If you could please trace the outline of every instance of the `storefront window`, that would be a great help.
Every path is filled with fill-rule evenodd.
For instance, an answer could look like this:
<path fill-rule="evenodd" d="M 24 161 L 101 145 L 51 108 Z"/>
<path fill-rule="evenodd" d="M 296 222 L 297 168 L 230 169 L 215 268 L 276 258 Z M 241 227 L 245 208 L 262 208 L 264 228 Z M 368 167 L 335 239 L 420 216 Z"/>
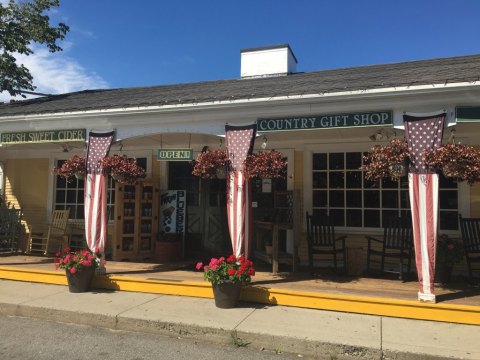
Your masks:
<path fill-rule="evenodd" d="M 334 153 L 314 153 L 312 161 L 312 183 L 313 187 L 312 200 L 314 214 L 330 214 L 337 226 L 361 228 L 381 228 L 386 218 L 393 215 L 410 216 L 410 209 L 407 176 L 402 177 L 399 182 L 386 179 L 376 182 L 366 180 L 360 168 L 363 156 L 362 152 L 336 152 Z M 440 209 L 440 230 L 458 230 L 458 187 L 456 183 L 440 175 L 439 205 Z"/>
<path fill-rule="evenodd" d="M 79 220 L 84 220 L 84 180 L 76 179 L 68 183 L 64 177 L 57 176 L 55 181 L 54 208 L 58 210 L 70 209 L 70 219 Z M 110 177 L 106 178 L 107 186 L 107 210 L 108 218 L 111 222 L 114 220 L 115 200 L 115 181 Z M 147 164 L 146 158 L 137 158 L 137 163 L 146 170 Z M 61 166 L 65 160 L 57 160 L 57 167 Z"/>

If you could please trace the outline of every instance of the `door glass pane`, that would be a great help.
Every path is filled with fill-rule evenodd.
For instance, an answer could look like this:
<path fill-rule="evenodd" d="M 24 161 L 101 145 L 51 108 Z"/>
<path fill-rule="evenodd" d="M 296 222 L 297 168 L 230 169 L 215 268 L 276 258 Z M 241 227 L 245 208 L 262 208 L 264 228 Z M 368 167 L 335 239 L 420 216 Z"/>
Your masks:
<path fill-rule="evenodd" d="M 330 207 L 343 207 L 345 206 L 344 199 L 344 192 L 342 191 L 330 191 L 329 194 L 330 200 L 329 198 L 329 203 Z"/>
<path fill-rule="evenodd" d="M 360 168 L 362 160 L 362 154 L 359 152 L 352 152 L 350 153 L 346 153 L 346 169 L 353 169 L 357 170 Z"/>
<path fill-rule="evenodd" d="M 376 228 L 380 227 L 380 211 L 378 210 L 365 210 L 364 213 L 364 226 L 367 227 L 372 227 Z"/>
<path fill-rule="evenodd" d="M 364 192 L 364 206 L 367 208 L 379 208 L 380 206 L 380 191 L 376 190 L 369 190 Z"/>
<path fill-rule="evenodd" d="M 348 209 L 346 212 L 347 218 L 347 222 L 346 226 L 358 227 L 362 227 L 362 211 L 360 210 L 354 210 Z"/>
<path fill-rule="evenodd" d="M 362 206 L 362 191 L 347 191 L 346 194 L 347 194 L 346 205 L 348 207 L 352 207 L 361 208 Z"/>
<path fill-rule="evenodd" d="M 323 188 L 327 188 L 327 173 L 325 172 L 315 172 L 317 173 L 313 173 L 313 188 L 316 189 Z"/>
<path fill-rule="evenodd" d="M 344 169 L 344 153 L 330 153 L 329 156 L 329 168 L 330 170 L 335 169 Z"/>
<path fill-rule="evenodd" d="M 323 153 L 316 153 L 314 154 L 313 155 L 313 162 L 312 166 L 313 170 L 326 170 L 327 168 L 327 154 Z"/>
<path fill-rule="evenodd" d="M 457 193 L 456 191 L 444 190 L 445 191 L 440 191 L 440 209 L 456 209 L 458 208 L 458 204 Z"/>
<path fill-rule="evenodd" d="M 329 175 L 329 182 L 330 188 L 344 188 L 344 178 L 345 174 L 344 172 L 340 172 L 336 171 L 334 172 L 330 172 Z"/>
<path fill-rule="evenodd" d="M 398 192 L 396 191 L 382 191 L 382 207 L 387 208 L 398 208 Z"/>
<path fill-rule="evenodd" d="M 346 175 L 346 187 L 350 189 L 355 188 L 361 188 L 362 184 L 362 172 L 358 171 L 348 171 Z"/>
<path fill-rule="evenodd" d="M 314 191 L 313 192 L 313 206 L 316 207 L 325 207 L 328 205 L 327 202 L 327 192 L 325 191 L 316 190 Z"/>

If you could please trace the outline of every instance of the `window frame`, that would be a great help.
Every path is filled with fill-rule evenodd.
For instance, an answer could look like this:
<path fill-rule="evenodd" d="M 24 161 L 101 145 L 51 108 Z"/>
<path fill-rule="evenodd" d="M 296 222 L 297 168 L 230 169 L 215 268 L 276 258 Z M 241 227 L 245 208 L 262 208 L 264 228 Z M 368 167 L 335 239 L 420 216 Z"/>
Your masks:
<path fill-rule="evenodd" d="M 309 144 L 304 146 L 303 173 L 304 180 L 303 183 L 304 189 L 303 194 L 304 210 L 312 214 L 313 208 L 313 153 L 340 153 L 359 152 L 363 153 L 369 150 L 376 143 L 368 142 L 360 143 L 328 144 Z M 459 183 L 457 188 L 458 194 L 458 213 L 464 216 L 469 216 L 470 194 L 470 187 L 465 183 Z M 379 234 L 383 233 L 383 228 L 365 227 L 338 226 L 339 232 L 345 233 L 350 232 L 358 234 Z M 457 236 L 461 233 L 459 229 L 457 230 L 441 230 L 441 233 Z M 305 224 L 303 224 L 303 228 L 306 232 Z M 364 210 L 363 203 L 360 209 Z M 347 172 L 346 168 L 344 171 Z"/>

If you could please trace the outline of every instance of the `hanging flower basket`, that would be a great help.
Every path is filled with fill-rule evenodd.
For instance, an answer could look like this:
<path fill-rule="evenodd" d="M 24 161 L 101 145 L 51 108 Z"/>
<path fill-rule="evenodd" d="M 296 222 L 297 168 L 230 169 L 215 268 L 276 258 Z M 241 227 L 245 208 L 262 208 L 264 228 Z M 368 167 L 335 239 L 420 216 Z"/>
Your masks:
<path fill-rule="evenodd" d="M 59 176 L 64 177 L 68 181 L 72 181 L 75 177 L 80 176 L 85 174 L 86 170 L 86 165 L 85 158 L 81 157 L 77 155 L 73 155 L 70 159 L 66 160 L 60 167 L 54 167 L 53 173 Z"/>
<path fill-rule="evenodd" d="M 390 141 L 389 145 L 375 145 L 363 158 L 364 165 L 362 165 L 360 169 L 364 170 L 366 179 L 373 181 L 377 181 L 383 178 L 389 178 L 394 181 L 398 181 L 406 172 L 406 160 L 409 158 L 410 154 L 405 140 L 396 138 Z"/>
<path fill-rule="evenodd" d="M 441 146 L 435 150 L 427 150 L 425 153 L 425 161 L 426 165 L 435 170 L 439 170 L 443 172 L 444 176 L 458 182 L 466 181 L 471 185 L 480 181 L 480 150 L 472 146 L 451 143 Z"/>
<path fill-rule="evenodd" d="M 256 154 L 248 155 L 244 164 L 245 168 L 245 172 L 249 178 L 277 178 L 282 176 L 286 171 L 287 167 L 287 163 L 282 154 L 277 151 L 273 150 L 271 151 L 263 151 Z M 199 154 L 194 161 L 193 175 L 198 176 L 204 179 L 218 179 L 225 178 L 230 162 L 227 157 L 226 150 L 208 150 Z"/>
<path fill-rule="evenodd" d="M 106 174 L 108 174 L 114 178 L 118 182 L 122 184 L 131 185 L 135 184 L 139 179 L 147 177 L 146 176 L 145 170 L 137 164 L 136 159 L 132 158 L 129 158 L 125 155 L 114 155 L 105 157 L 102 161 L 103 168 Z"/>
<path fill-rule="evenodd" d="M 287 162 L 284 158 L 282 154 L 277 151 L 274 150 L 270 151 L 263 151 L 250 155 L 248 155 L 245 161 L 245 169 L 247 174 L 249 178 L 276 178 L 280 177 L 286 173 L 287 167 Z"/>
<path fill-rule="evenodd" d="M 216 179 L 222 176 L 221 172 L 223 168 L 226 175 L 226 167 L 228 166 L 229 162 L 227 155 L 225 150 L 207 150 L 200 153 L 196 158 L 193 163 L 194 165 L 192 173 L 193 175 L 198 176 L 203 179 Z"/>

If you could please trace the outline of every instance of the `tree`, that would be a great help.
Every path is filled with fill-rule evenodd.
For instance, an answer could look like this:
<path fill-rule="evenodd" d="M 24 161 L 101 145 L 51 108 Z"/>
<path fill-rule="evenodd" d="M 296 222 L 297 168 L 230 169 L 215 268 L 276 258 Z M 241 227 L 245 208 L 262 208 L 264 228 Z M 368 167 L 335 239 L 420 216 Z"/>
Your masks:
<path fill-rule="evenodd" d="M 19 54 L 30 55 L 34 53 L 32 49 L 32 43 L 44 44 L 51 52 L 63 51 L 61 47 L 57 45 L 57 41 L 64 39 L 69 27 L 63 23 L 58 23 L 57 27 L 50 26 L 50 18 L 44 13 L 51 8 L 59 6 L 59 0 L 37 0 L 17 2 L 13 0 L 9 0 L 8 4 L 0 5 L 0 92 L 7 91 L 11 96 L 21 95 L 22 90 L 35 90 L 33 83 L 33 78 L 30 72 L 24 65 L 16 63 L 15 54 Z"/>

